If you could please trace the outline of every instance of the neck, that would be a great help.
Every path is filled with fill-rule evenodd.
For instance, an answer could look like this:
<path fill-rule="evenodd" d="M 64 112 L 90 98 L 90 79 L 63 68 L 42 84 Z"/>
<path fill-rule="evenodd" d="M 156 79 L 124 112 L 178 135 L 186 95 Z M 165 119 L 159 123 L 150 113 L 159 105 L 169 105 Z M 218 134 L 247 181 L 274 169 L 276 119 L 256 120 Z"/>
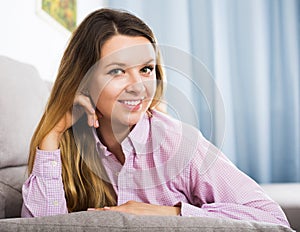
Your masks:
<path fill-rule="evenodd" d="M 125 157 L 123 153 L 121 145 L 122 141 L 126 138 L 129 133 L 131 128 L 127 126 L 121 125 L 116 125 L 112 126 L 111 124 L 111 120 L 106 120 L 102 118 L 99 123 L 100 125 L 101 126 L 97 129 L 97 133 L 100 140 L 107 148 L 110 152 L 114 154 L 119 161 L 123 164 L 125 161 Z"/>

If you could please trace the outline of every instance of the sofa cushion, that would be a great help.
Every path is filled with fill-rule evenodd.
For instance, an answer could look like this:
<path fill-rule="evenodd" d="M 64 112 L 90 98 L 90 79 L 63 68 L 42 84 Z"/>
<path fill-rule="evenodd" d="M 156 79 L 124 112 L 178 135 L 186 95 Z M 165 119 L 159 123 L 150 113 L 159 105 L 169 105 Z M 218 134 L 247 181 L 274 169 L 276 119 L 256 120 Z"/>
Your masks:
<path fill-rule="evenodd" d="M 0 219 L 3 218 L 5 218 L 5 197 L 3 193 L 2 194 L 2 189 L 3 187 L 1 181 L 0 183 Z"/>
<path fill-rule="evenodd" d="M 40 79 L 38 72 L 33 66 L 19 62 L 3 56 L 0 56 L 0 107 L 1 111 L 0 120 L 0 168 L 12 166 L 19 166 L 27 163 L 29 147 L 30 141 L 35 128 L 41 116 L 50 92 L 46 82 Z"/>
<path fill-rule="evenodd" d="M 262 186 L 263 188 L 269 196 L 281 206 L 287 217 L 290 223 L 291 227 L 297 231 L 300 231 L 300 183 L 275 183 L 271 184 L 263 184 Z"/>
<path fill-rule="evenodd" d="M 245 231 L 293 231 L 286 227 L 272 224 L 244 221 L 194 217 L 166 216 L 138 216 L 117 212 L 93 211 L 87 211 L 85 212 L 81 212 L 47 217 L 33 218 L 7 219 L 0 219 L 0 231 L 4 232 L 9 231 L 49 231 L 53 232 L 60 231 L 70 231 L 74 232 L 79 231 L 101 231 L 105 232 L 134 231 L 152 232 L 171 231 L 185 231 L 189 232 L 194 231 L 226 231 L 224 232 Z"/>
<path fill-rule="evenodd" d="M 22 204 L 22 196 L 21 189 L 22 185 L 25 180 L 27 175 L 26 172 L 27 166 L 21 166 L 19 167 L 9 167 L 0 169 L 0 218 L 20 217 Z"/>

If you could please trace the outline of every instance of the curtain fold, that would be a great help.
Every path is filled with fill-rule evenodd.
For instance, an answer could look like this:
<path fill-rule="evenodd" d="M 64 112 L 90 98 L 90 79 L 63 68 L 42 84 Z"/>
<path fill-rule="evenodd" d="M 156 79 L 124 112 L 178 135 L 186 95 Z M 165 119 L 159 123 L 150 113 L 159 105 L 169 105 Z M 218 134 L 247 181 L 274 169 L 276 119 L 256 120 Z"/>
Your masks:
<path fill-rule="evenodd" d="M 173 59 L 182 59 L 186 54 L 190 55 L 191 72 L 181 75 L 178 70 L 167 69 L 167 76 L 170 86 L 182 86 L 182 92 L 192 104 L 197 115 L 197 125 L 204 135 L 223 150 L 226 155 L 242 170 L 260 183 L 281 182 L 300 182 L 300 77 L 299 73 L 300 29 L 300 2 L 296 0 L 228 0 L 224 1 L 212 0 L 145 0 L 141 1 L 135 0 L 109 0 L 109 7 L 129 10 L 146 21 L 154 31 L 160 44 L 172 46 L 182 52 L 182 57 L 179 51 Z M 167 101 L 173 99 L 172 107 L 184 112 L 184 102 L 179 99 L 175 92 L 169 91 L 167 95 Z M 205 69 L 213 82 L 206 82 L 201 73 Z M 188 118 L 195 119 L 185 112 L 184 119 Z M 222 97 L 222 103 L 217 99 L 220 93 Z M 204 66 L 201 72 L 199 66 Z"/>

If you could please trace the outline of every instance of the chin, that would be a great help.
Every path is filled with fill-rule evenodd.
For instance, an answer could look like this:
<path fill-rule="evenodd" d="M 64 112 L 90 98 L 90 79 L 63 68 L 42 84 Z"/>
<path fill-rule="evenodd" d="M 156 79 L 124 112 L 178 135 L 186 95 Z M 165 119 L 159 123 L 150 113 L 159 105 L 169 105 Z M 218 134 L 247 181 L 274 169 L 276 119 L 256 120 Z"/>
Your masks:
<path fill-rule="evenodd" d="M 120 115 L 111 119 L 112 120 L 111 122 L 113 126 L 118 126 L 118 125 L 122 127 L 129 127 L 133 126 L 138 123 L 138 122 L 144 113 L 134 114 L 134 115 L 130 113 L 131 114 L 123 115 L 123 117 Z"/>
<path fill-rule="evenodd" d="M 138 122 L 144 113 L 138 115 L 134 115 L 132 118 L 132 115 L 129 119 L 128 117 L 127 124 L 129 126 L 133 126 L 138 123 Z"/>
<path fill-rule="evenodd" d="M 126 121 L 127 126 L 133 126 L 138 123 L 141 118 L 146 112 L 147 111 L 140 111 L 136 112 L 132 112 L 128 114 L 128 116 L 125 121 Z"/>
<path fill-rule="evenodd" d="M 148 108 L 149 107 L 144 106 L 142 109 L 135 111 L 122 110 L 116 111 L 112 114 L 114 115 L 112 122 L 116 127 L 119 123 L 120 126 L 124 125 L 123 126 L 129 127 L 133 126 L 138 123 L 140 119 L 144 116 Z"/>

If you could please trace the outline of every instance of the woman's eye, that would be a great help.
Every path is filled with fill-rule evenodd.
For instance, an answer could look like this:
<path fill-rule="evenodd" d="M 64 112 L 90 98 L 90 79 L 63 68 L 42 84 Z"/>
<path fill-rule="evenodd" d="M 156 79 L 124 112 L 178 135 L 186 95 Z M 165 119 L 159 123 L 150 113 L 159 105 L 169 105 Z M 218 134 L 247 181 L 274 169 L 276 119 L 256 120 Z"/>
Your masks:
<path fill-rule="evenodd" d="M 148 75 L 151 75 L 153 70 L 154 70 L 154 66 L 146 66 L 141 69 L 141 73 Z"/>
<path fill-rule="evenodd" d="M 114 69 L 110 71 L 109 70 L 108 74 L 114 76 L 116 76 L 121 75 L 125 73 L 124 70 L 120 69 Z"/>

